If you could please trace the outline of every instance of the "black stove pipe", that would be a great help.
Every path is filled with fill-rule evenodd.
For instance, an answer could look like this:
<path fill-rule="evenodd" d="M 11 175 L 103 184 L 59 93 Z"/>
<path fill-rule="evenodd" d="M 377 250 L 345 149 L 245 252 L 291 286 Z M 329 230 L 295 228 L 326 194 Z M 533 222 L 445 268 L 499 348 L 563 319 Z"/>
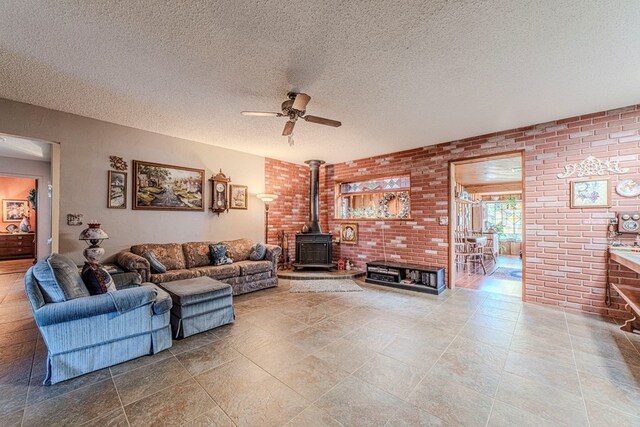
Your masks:
<path fill-rule="evenodd" d="M 310 202 L 310 208 L 309 221 L 304 228 L 304 232 L 309 233 L 322 233 L 320 226 L 319 219 L 319 169 L 321 165 L 325 163 L 325 161 L 319 160 L 309 160 L 304 162 L 309 165 L 310 171 L 310 192 L 309 196 Z"/>

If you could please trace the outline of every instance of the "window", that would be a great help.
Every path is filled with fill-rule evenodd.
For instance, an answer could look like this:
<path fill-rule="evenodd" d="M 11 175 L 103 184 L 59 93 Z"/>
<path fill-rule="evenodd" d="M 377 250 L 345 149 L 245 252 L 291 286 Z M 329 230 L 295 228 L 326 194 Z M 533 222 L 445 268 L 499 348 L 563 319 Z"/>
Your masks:
<path fill-rule="evenodd" d="M 344 182 L 336 185 L 336 197 L 335 210 L 336 218 L 345 219 L 408 219 L 410 215 L 410 175 L 401 175 L 374 179 L 364 181 Z"/>
<path fill-rule="evenodd" d="M 485 202 L 485 207 L 486 229 L 495 229 L 501 240 L 513 240 L 520 241 L 522 238 L 522 202 L 514 197 L 510 197 L 504 200 L 496 202 Z"/>

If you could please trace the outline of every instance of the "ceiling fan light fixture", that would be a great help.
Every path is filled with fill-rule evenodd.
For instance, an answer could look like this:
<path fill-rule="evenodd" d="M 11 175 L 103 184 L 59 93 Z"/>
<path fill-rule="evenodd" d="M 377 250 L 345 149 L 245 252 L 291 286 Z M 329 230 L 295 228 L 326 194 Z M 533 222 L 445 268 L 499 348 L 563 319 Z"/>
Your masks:
<path fill-rule="evenodd" d="M 289 146 L 294 146 L 294 141 L 295 143 L 293 136 L 293 134 L 289 134 L 291 135 L 288 135 L 288 142 Z"/>
<path fill-rule="evenodd" d="M 289 92 L 287 95 L 289 99 L 285 100 L 281 105 L 281 113 L 254 111 L 242 111 L 241 114 L 247 116 L 264 116 L 287 117 L 288 119 L 283 128 L 282 136 L 288 137 L 289 146 L 293 146 L 294 142 L 292 134 L 298 118 L 308 122 L 333 127 L 339 127 L 342 123 L 339 121 L 311 115 L 306 115 L 306 107 L 311 98 L 310 96 L 304 93 Z"/>
<path fill-rule="evenodd" d="M 301 111 L 305 111 L 307 105 L 311 98 L 310 96 L 304 93 L 298 93 L 295 97 L 292 107 L 295 110 Z"/>

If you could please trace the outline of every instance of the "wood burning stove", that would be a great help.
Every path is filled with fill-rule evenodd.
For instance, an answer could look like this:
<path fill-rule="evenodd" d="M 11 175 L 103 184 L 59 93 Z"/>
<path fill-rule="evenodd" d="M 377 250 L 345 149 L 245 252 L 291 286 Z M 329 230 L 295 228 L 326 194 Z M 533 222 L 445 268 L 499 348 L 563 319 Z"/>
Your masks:
<path fill-rule="evenodd" d="M 319 167 L 326 162 L 320 160 L 310 160 L 305 162 L 310 166 L 310 211 L 309 222 L 304 226 L 303 232 L 295 235 L 295 256 L 294 269 L 309 267 L 322 268 L 331 268 L 336 265 L 332 262 L 332 233 L 322 233 L 319 222 Z"/>

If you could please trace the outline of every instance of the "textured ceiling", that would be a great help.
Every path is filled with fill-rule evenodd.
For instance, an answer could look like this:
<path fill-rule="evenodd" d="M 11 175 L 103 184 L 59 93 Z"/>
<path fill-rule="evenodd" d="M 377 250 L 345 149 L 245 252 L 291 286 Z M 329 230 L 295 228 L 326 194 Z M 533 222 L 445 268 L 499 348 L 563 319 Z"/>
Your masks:
<path fill-rule="evenodd" d="M 626 0 L 364 1 L 153 1 L 65 0 L 50 2 L 31 0 L 3 0 L 0 4 L 0 97 L 21 101 L 125 125 L 298 163 L 311 158 L 321 158 L 331 163 L 381 154 L 640 102 L 640 0 Z M 296 126 L 293 148 L 281 134 L 284 118 L 241 117 L 240 110 L 276 111 L 290 89 L 302 90 L 312 96 L 307 113 L 343 121 L 338 129 L 302 122 Z"/>

